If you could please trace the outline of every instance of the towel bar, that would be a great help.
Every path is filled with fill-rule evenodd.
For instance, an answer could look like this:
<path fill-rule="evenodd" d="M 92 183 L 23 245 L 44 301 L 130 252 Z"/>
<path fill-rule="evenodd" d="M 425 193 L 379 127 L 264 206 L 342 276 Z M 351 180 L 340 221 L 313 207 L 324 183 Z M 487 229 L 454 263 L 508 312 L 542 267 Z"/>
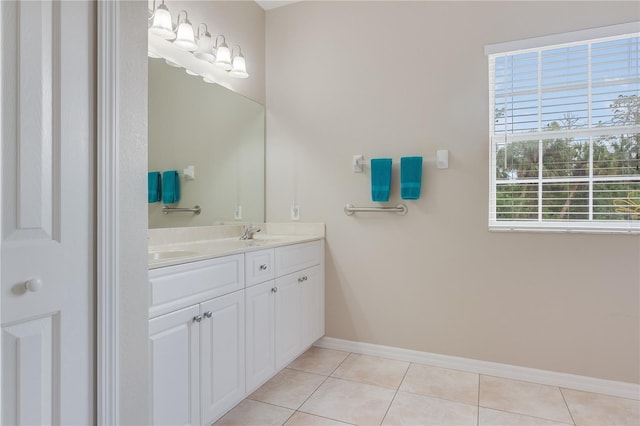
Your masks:
<path fill-rule="evenodd" d="M 408 211 L 408 207 L 404 204 L 398 204 L 397 206 L 389 207 L 379 207 L 375 206 L 371 207 L 356 207 L 348 203 L 344 208 L 345 215 L 352 215 L 357 212 L 394 212 L 400 215 L 405 215 Z"/>
<path fill-rule="evenodd" d="M 191 208 L 175 208 L 169 207 L 165 205 L 162 209 L 163 214 L 175 213 L 182 212 L 191 212 L 197 215 L 201 214 L 201 210 L 200 206 L 196 205 L 195 207 Z"/>

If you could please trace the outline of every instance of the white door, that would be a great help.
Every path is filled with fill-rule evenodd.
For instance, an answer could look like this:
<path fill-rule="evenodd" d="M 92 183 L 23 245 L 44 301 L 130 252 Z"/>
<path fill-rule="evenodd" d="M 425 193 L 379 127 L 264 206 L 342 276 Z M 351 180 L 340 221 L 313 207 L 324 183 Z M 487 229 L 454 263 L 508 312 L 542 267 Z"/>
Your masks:
<path fill-rule="evenodd" d="M 95 122 L 94 93 L 95 4 L 90 2 L 0 1 L 0 92 L 1 185 L 0 292 L 2 415 L 2 425 L 87 424 L 94 423 L 94 222 L 94 166 Z"/>
<path fill-rule="evenodd" d="M 151 417 L 151 424 L 155 426 L 160 425 L 196 425 L 200 424 L 199 415 L 199 329 L 199 305 L 196 305 L 149 320 L 149 347 L 151 363 L 150 367 Z"/>
<path fill-rule="evenodd" d="M 299 354 L 301 348 L 300 339 L 300 333 L 301 327 L 300 320 L 301 316 L 300 311 L 300 281 L 301 275 L 296 273 L 284 276 L 276 279 L 275 326 L 275 334 L 276 370 L 285 366 Z"/>
<path fill-rule="evenodd" d="M 275 281 L 270 281 L 250 287 L 245 290 L 246 326 L 246 391 L 250 393 L 272 376 L 275 370 L 275 350 L 274 346 L 275 338 L 274 332 L 275 328 Z"/>
<path fill-rule="evenodd" d="M 201 327 L 200 351 L 201 379 L 201 402 L 202 424 L 211 424 L 243 398 L 245 393 L 245 326 L 244 291 L 240 290 L 211 300 L 200 304 L 200 312 L 202 316 Z"/>

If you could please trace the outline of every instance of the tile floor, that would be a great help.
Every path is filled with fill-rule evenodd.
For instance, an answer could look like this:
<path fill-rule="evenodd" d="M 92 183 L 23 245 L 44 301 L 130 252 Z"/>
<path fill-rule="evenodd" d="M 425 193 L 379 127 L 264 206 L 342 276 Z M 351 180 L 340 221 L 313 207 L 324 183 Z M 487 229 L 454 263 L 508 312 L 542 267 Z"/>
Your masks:
<path fill-rule="evenodd" d="M 327 349 L 313 347 L 221 418 L 215 425 L 304 425 L 448 425 L 463 426 L 568 425 L 589 426 L 640 425 L 640 401 L 614 397 L 532 383 L 505 379 L 465 372 Z"/>

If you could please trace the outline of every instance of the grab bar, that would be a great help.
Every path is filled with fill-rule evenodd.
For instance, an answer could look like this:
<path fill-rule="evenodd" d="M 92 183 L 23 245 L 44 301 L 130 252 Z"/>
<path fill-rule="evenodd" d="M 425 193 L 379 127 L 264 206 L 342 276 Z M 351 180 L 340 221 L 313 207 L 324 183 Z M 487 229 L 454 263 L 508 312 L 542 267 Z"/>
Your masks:
<path fill-rule="evenodd" d="M 357 212 L 394 212 L 400 215 L 405 215 L 408 211 L 408 207 L 404 204 L 398 204 L 397 206 L 389 207 L 379 207 L 375 206 L 371 207 L 356 207 L 348 203 L 344 208 L 345 214 L 350 216 Z"/>
<path fill-rule="evenodd" d="M 201 214 L 201 210 L 200 206 L 196 205 L 195 207 L 191 208 L 177 208 L 169 207 L 165 205 L 162 209 L 163 214 L 175 213 L 184 212 L 191 212 L 197 215 Z"/>

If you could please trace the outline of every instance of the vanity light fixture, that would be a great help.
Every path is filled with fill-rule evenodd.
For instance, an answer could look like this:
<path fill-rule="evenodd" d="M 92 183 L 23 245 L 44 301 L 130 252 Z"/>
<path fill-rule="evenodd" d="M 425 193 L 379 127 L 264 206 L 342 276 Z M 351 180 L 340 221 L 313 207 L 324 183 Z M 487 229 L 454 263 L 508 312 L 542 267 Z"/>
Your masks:
<path fill-rule="evenodd" d="M 224 35 L 218 35 L 216 38 L 215 51 L 216 49 L 216 56 L 215 65 L 227 71 L 232 70 L 231 57 L 231 53 L 229 48 L 226 43 Z M 218 46 L 218 40 L 222 37 L 222 43 Z"/>
<path fill-rule="evenodd" d="M 193 28 L 190 21 L 188 19 L 188 15 L 186 10 L 181 10 L 183 11 L 179 12 L 177 21 L 178 23 L 176 33 L 176 38 L 173 43 L 175 45 L 183 50 L 192 51 L 196 50 L 198 46 L 196 45 L 194 35 Z M 180 21 L 180 17 L 184 12 L 184 18 Z"/>
<path fill-rule="evenodd" d="M 173 30 L 171 16 L 167 6 L 164 4 L 164 0 L 156 8 L 154 0 L 153 5 L 153 10 L 149 18 L 152 22 L 152 24 L 148 31 L 164 39 L 173 40 L 176 36 Z"/>
<path fill-rule="evenodd" d="M 232 68 L 230 71 L 230 76 L 238 78 L 248 78 L 249 76 L 246 70 L 246 63 L 245 58 L 242 53 L 240 46 L 233 46 L 232 51 L 237 47 L 238 53 L 233 57 L 232 64 Z"/>
<path fill-rule="evenodd" d="M 197 48 L 195 52 L 194 51 L 194 56 L 202 60 L 213 63 L 215 61 L 215 57 L 213 53 L 213 40 L 210 33 L 209 34 L 207 26 L 205 23 L 201 23 L 198 27 Z"/>
<path fill-rule="evenodd" d="M 150 23 L 148 32 L 156 37 L 151 37 L 149 43 L 150 47 L 153 39 L 154 44 L 157 36 L 166 40 L 174 40 L 170 45 L 193 53 L 195 58 L 214 65 L 219 68 L 228 72 L 230 76 L 237 78 L 249 78 L 246 68 L 246 60 L 238 44 L 230 49 L 226 42 L 225 36 L 220 34 L 213 40 L 206 23 L 201 23 L 197 28 L 197 38 L 194 34 L 194 30 L 188 18 L 188 12 L 182 9 L 178 14 L 175 26 L 168 8 L 163 0 L 156 6 L 155 0 L 153 0 L 153 5 L 149 12 L 148 19 Z M 165 48 L 160 49 L 160 45 L 154 45 L 153 49 L 148 51 L 148 58 L 164 58 L 168 65 L 178 68 L 184 68 L 188 74 L 196 76 L 203 76 L 204 81 L 208 83 L 216 83 L 220 84 L 206 68 L 211 66 L 196 65 L 193 61 L 181 60 L 178 64 L 165 56 L 178 57 L 171 54 L 155 53 Z M 197 68 L 201 72 L 195 72 L 190 68 Z M 186 68 L 181 62 L 188 64 Z"/>

